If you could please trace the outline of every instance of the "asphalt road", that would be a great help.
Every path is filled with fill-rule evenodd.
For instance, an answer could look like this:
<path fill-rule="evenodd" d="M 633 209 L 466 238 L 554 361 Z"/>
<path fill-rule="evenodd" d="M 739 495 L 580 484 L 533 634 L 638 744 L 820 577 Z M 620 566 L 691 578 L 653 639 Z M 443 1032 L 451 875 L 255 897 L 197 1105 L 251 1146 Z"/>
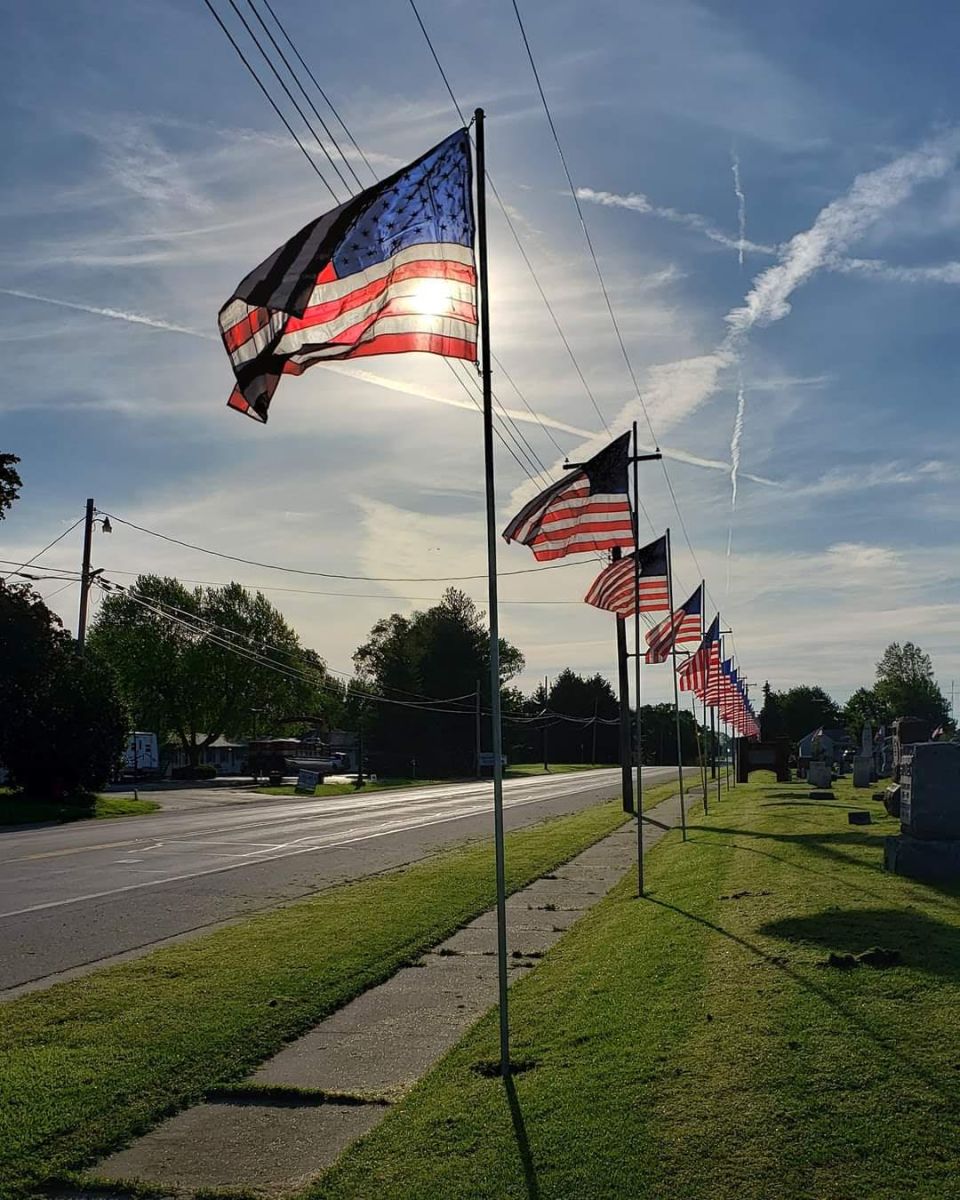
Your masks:
<path fill-rule="evenodd" d="M 473 782 L 316 799 L 271 798 L 237 794 L 230 800 L 181 796 L 176 808 L 147 816 L 0 833 L 0 997 L 6 998 L 125 957 L 133 957 L 168 939 L 181 937 L 344 881 L 414 861 L 444 845 L 492 833 L 492 786 Z M 505 827 L 516 828 L 578 809 L 619 794 L 619 769 L 505 781 Z M 643 775 L 650 786 L 674 778 L 676 768 L 648 768 Z"/>

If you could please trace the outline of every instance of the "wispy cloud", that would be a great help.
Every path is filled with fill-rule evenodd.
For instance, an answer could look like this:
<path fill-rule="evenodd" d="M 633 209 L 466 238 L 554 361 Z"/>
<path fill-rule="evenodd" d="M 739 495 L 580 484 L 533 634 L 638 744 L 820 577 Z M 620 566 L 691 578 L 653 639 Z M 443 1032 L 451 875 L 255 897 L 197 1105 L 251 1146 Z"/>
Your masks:
<path fill-rule="evenodd" d="M 960 261 L 951 261 L 946 263 L 921 266 L 901 266 L 890 264 L 882 260 L 857 258 L 846 258 L 838 256 L 828 263 L 829 269 L 846 274 L 864 274 L 875 278 L 907 283 L 938 283 L 952 285 L 960 284 Z"/>
<path fill-rule="evenodd" d="M 879 219 L 907 199 L 921 183 L 942 178 L 955 167 L 960 149 L 960 130 L 951 130 L 878 169 L 858 175 L 848 192 L 822 209 L 810 228 L 794 236 L 780 252 L 780 261 L 757 276 L 741 307 L 735 308 L 725 317 L 733 339 L 742 338 L 756 326 L 764 326 L 780 320 L 791 312 L 790 298 L 795 290 L 807 282 L 821 269 L 828 266 Z"/>
<path fill-rule="evenodd" d="M 681 211 L 671 207 L 655 205 L 642 193 L 619 194 L 580 186 L 577 190 L 578 198 L 601 206 L 619 208 L 663 219 L 690 229 L 710 240 L 729 249 L 738 251 L 741 259 L 744 250 L 769 255 L 776 254 L 776 247 L 747 241 L 744 236 L 734 237 L 720 229 L 716 224 L 700 214 Z"/>

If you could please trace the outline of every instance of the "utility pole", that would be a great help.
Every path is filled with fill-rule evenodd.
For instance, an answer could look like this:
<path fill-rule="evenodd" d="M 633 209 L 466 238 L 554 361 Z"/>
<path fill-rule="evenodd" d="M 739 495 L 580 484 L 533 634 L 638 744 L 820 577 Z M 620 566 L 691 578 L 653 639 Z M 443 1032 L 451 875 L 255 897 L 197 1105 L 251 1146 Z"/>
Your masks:
<path fill-rule="evenodd" d="M 480 779 L 482 774 L 481 765 L 481 688 L 480 679 L 476 680 L 475 697 L 475 751 L 476 777 Z"/>
<path fill-rule="evenodd" d="M 543 764 L 545 773 L 549 773 L 548 748 L 548 731 L 549 725 L 545 723 L 542 730 L 543 740 Z M 548 677 L 544 676 L 544 710 L 545 716 L 549 705 L 549 688 Z"/>
<path fill-rule="evenodd" d="M 597 724 L 598 718 L 598 697 L 595 697 L 594 711 L 592 733 L 592 746 L 591 765 L 596 765 Z"/>
<path fill-rule="evenodd" d="M 77 643 L 78 651 L 82 654 L 84 649 L 88 609 L 88 597 L 91 580 L 90 574 L 92 541 L 95 507 L 93 498 L 88 498 L 86 504 L 84 530 L 83 557 L 82 562 Z"/>

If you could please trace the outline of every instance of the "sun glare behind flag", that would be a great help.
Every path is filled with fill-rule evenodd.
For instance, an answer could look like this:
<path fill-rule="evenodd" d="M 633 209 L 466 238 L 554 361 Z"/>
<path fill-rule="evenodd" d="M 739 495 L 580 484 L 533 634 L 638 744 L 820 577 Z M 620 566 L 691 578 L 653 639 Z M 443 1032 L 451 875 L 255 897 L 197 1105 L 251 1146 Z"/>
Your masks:
<path fill-rule="evenodd" d="M 649 664 L 662 663 L 668 658 L 674 645 L 699 641 L 701 636 L 702 587 L 698 585 L 697 589 L 685 603 L 644 635 L 649 648 L 645 656 L 645 661 Z"/>
<path fill-rule="evenodd" d="M 633 615 L 636 607 L 635 598 L 639 596 L 640 612 L 657 613 L 667 611 L 669 604 L 666 538 L 665 536 L 612 563 L 597 576 L 584 598 L 585 602 L 601 609 L 614 612 L 619 616 L 625 618 Z M 636 578 L 635 559 L 639 559 L 639 584 Z"/>
<path fill-rule="evenodd" d="M 628 463 L 630 433 L 618 438 L 590 460 L 543 491 L 520 510 L 502 533 L 507 542 L 515 541 L 529 546 L 536 559 L 543 561 L 564 557 L 569 554 L 634 546 L 633 522 L 628 497 Z"/>
<path fill-rule="evenodd" d="M 471 153 L 467 130 L 460 129 L 409 165 L 308 224 L 246 276 L 219 313 L 220 332 L 237 380 L 228 405 L 264 423 L 281 374 L 298 375 L 319 362 L 417 350 L 476 362 L 477 310 Z"/>

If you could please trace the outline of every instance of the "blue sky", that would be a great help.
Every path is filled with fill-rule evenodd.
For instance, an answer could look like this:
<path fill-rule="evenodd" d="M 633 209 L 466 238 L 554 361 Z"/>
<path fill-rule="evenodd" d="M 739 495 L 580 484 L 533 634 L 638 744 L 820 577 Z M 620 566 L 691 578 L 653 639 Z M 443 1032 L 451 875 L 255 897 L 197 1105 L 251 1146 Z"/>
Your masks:
<path fill-rule="evenodd" d="M 886 642 L 910 637 L 931 651 L 943 687 L 960 674 L 957 565 L 957 324 L 960 317 L 960 106 L 954 72 L 960 13 L 952 3 L 846 3 L 524 0 L 521 8 L 567 157 L 696 555 L 749 678 L 780 686 L 820 682 L 841 698 L 869 678 Z M 6 558 L 27 557 L 75 519 L 86 499 L 140 524 L 245 557 L 363 576 L 471 575 L 484 571 L 480 423 L 442 363 L 420 355 L 368 360 L 283 381 L 266 429 L 225 410 L 231 374 L 215 335 L 216 312 L 243 274 L 331 201 L 199 0 L 42 0 L 3 6 L 7 51 L 0 234 L 0 329 L 6 369 L 2 445 L 23 457 L 24 499 L 0 529 Z M 491 172 L 612 430 L 643 416 L 616 345 L 508 1 L 422 0 L 420 9 L 464 109 L 486 107 Z M 457 119 L 406 2 L 338 6 L 274 0 L 275 7 L 376 169 L 385 174 L 449 133 Z M 191 578 L 345 594 L 268 593 L 331 665 L 343 668 L 377 617 L 439 593 L 439 585 L 329 583 L 229 565 L 120 528 L 95 546 L 105 573 L 149 569 Z M 602 430 L 497 211 L 491 214 L 493 349 L 567 454 L 577 458 L 602 444 Z M 503 579 L 503 629 L 527 654 L 526 685 L 565 666 L 612 673 L 610 620 L 578 603 L 595 570 L 591 559 L 574 568 Z M 699 579 L 658 466 L 644 468 L 643 499 L 655 527 L 673 526 L 678 591 Z M 497 460 L 503 521 L 534 487 L 505 452 Z M 551 471 L 562 459 L 543 428 L 527 419 L 521 426 Z M 72 533 L 44 561 L 75 566 L 80 540 Z M 665 667 L 645 673 L 647 696 L 665 699 L 670 681 Z M 532 565 L 526 550 L 503 548 L 502 570 Z M 74 624 L 76 588 L 50 600 Z M 742 263 L 734 162 L 745 208 Z M 732 510 L 730 464 L 739 457 L 737 506 Z M 505 381 L 497 382 L 507 407 L 523 409 Z"/>

